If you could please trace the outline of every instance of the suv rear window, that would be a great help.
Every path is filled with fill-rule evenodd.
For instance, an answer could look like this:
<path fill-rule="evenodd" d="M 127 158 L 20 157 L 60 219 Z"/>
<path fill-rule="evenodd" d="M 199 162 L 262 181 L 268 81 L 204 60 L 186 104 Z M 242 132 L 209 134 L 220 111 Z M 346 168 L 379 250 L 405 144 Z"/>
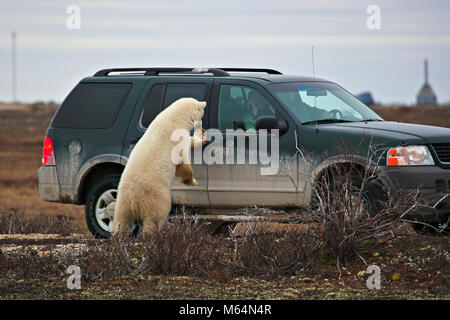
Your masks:
<path fill-rule="evenodd" d="M 131 88 L 131 84 L 125 83 L 79 83 L 64 101 L 54 118 L 51 125 L 53 127 L 76 128 L 110 128 L 113 124 Z"/>

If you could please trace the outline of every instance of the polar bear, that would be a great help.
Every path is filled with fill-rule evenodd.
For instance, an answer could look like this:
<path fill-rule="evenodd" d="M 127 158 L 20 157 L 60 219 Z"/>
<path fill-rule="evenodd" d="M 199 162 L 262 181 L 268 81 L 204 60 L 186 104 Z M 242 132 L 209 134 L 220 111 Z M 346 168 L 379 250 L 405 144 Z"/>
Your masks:
<path fill-rule="evenodd" d="M 172 140 L 172 134 L 176 129 L 193 130 L 195 122 L 201 122 L 207 102 L 200 102 L 192 98 L 182 98 L 176 101 L 163 111 L 153 120 L 144 134 L 133 149 L 120 179 L 117 198 L 114 210 L 114 233 L 129 231 L 138 219 L 142 220 L 144 234 L 150 233 L 166 220 L 171 208 L 171 195 L 170 191 L 171 183 L 175 176 L 180 178 L 182 183 L 195 186 L 197 182 L 193 176 L 192 168 L 184 154 L 181 156 L 186 160 L 175 164 L 171 156 L 172 150 L 178 142 Z M 191 148 L 206 143 L 206 135 L 204 130 L 198 130 L 190 139 Z"/>

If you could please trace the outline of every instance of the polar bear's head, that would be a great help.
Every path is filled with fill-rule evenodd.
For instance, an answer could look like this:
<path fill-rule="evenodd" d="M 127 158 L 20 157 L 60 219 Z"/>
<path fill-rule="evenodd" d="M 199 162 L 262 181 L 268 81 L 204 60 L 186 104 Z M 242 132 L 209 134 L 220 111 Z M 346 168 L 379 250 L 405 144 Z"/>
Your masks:
<path fill-rule="evenodd" d="M 196 122 L 201 122 L 202 118 L 204 114 L 204 110 L 206 106 L 206 102 L 203 101 L 201 102 L 193 98 L 182 98 L 174 102 L 170 107 L 172 112 L 177 115 L 176 117 L 179 123 L 179 127 L 182 127 L 188 130 L 191 130 Z"/>

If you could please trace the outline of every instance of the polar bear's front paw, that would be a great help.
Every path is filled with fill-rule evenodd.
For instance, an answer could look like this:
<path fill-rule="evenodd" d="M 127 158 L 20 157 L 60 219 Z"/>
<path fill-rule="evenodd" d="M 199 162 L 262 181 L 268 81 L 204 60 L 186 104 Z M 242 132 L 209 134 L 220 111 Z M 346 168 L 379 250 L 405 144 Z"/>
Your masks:
<path fill-rule="evenodd" d="M 205 129 L 201 129 L 194 132 L 193 137 L 195 146 L 196 145 L 205 145 L 207 141 L 207 136 L 206 131 Z"/>

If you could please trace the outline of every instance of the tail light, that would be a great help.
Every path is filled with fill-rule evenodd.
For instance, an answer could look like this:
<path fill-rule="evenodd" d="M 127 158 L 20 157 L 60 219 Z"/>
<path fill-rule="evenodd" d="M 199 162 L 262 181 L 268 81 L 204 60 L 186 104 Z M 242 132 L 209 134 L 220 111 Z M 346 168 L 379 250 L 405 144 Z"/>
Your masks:
<path fill-rule="evenodd" d="M 55 161 L 54 150 L 53 142 L 51 137 L 45 137 L 44 142 L 43 150 L 42 163 L 43 166 L 50 166 L 55 165 Z"/>

